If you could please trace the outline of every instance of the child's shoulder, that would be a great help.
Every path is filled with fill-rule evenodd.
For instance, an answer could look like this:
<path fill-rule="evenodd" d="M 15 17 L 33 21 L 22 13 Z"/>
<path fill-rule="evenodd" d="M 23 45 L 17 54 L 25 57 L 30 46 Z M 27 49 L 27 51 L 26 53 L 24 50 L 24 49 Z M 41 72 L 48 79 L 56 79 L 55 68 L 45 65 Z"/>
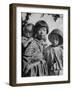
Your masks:
<path fill-rule="evenodd" d="M 63 46 L 60 45 L 60 46 L 55 47 L 54 49 L 60 51 L 58 50 L 63 50 Z"/>
<path fill-rule="evenodd" d="M 44 50 L 44 52 L 49 53 L 53 50 L 53 47 L 51 45 L 47 46 Z"/>
<path fill-rule="evenodd" d="M 49 47 L 48 45 L 46 49 L 49 50 L 53 48 L 52 45 L 49 45 Z"/>

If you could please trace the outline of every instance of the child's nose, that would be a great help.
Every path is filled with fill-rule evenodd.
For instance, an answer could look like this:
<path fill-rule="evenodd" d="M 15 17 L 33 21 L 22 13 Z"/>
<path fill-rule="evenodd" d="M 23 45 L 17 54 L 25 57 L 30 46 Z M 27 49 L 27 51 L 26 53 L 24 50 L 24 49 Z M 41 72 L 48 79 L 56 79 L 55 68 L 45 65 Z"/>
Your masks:
<path fill-rule="evenodd" d="M 43 30 L 41 30 L 41 34 L 43 34 Z"/>

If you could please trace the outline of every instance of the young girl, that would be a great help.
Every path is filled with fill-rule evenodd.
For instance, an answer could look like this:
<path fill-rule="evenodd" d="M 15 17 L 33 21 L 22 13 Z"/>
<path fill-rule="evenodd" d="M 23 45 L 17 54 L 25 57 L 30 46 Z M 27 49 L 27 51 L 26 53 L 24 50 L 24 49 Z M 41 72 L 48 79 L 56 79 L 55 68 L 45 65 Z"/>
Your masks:
<path fill-rule="evenodd" d="M 44 57 L 43 53 L 44 49 L 44 47 L 47 47 L 48 46 L 46 40 L 46 36 L 48 33 L 49 29 L 47 23 L 43 20 L 38 21 L 35 25 L 35 29 L 34 30 L 35 36 L 34 34 L 35 38 L 35 39 L 37 46 L 42 54 L 43 60 L 44 63 L 41 65 L 41 68 L 42 74 L 47 76 L 48 75 L 47 68 L 47 64 Z M 40 55 L 39 56 L 40 58 Z"/>
<path fill-rule="evenodd" d="M 46 63 L 43 57 L 42 50 L 42 46 L 38 41 L 37 39 L 32 38 L 33 34 L 33 28 L 30 26 L 33 26 L 29 24 L 27 25 L 26 25 L 25 29 L 26 27 L 26 29 L 24 33 L 25 34 L 24 37 L 27 38 L 29 39 L 24 40 L 24 38 L 22 40 L 22 44 L 23 46 L 22 51 L 23 49 L 22 55 L 23 53 L 22 58 L 23 56 L 22 61 L 23 66 L 22 64 L 23 68 L 22 66 L 23 69 L 22 70 L 23 74 L 22 72 L 22 77 L 23 77 L 27 76 L 25 77 L 30 76 L 41 76 L 46 75 L 45 69 L 43 69 L 46 65 Z M 30 31 L 32 31 L 31 33 L 30 35 Z M 36 23 L 35 27 L 37 25 Z M 39 34 L 38 36 L 40 36 Z"/>
<path fill-rule="evenodd" d="M 31 23 L 30 23 L 26 25 L 25 26 L 23 29 L 22 44 L 22 77 L 25 76 L 25 69 L 29 61 L 27 57 L 25 60 L 25 53 L 27 48 L 32 41 L 33 39 L 32 35 L 33 37 L 33 31 L 34 25 Z"/>
<path fill-rule="evenodd" d="M 62 46 L 63 42 L 63 37 L 62 33 L 59 29 L 55 29 L 49 34 L 48 38 L 52 44 L 50 46 L 46 48 L 44 54 L 47 62 L 48 68 L 48 74 L 51 75 L 59 75 L 63 73 L 62 70 L 63 72 L 63 50 Z"/>
<path fill-rule="evenodd" d="M 30 23 L 26 25 L 25 26 L 23 29 L 23 33 L 22 42 L 24 47 L 26 47 L 30 41 L 31 42 L 33 39 L 33 33 L 34 25 L 31 23 Z"/>

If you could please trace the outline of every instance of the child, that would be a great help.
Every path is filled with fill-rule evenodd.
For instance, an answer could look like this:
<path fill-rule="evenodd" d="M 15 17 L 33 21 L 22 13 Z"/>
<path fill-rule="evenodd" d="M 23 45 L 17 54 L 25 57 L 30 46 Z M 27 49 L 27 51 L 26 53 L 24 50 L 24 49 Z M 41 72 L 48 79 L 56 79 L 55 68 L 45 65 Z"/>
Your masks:
<path fill-rule="evenodd" d="M 47 64 L 44 57 L 43 52 L 45 46 L 46 48 L 47 44 L 46 39 L 46 35 L 47 35 L 49 31 L 48 24 L 43 20 L 39 20 L 35 25 L 34 33 L 35 39 L 37 46 L 42 54 L 43 60 L 42 58 L 43 64 L 41 66 L 42 75 L 43 73 L 46 77 L 48 74 L 48 73 L 47 70 L 48 72 L 47 68 Z M 39 56 L 40 58 L 40 55 Z"/>
<path fill-rule="evenodd" d="M 24 33 L 24 37 L 22 39 L 22 46 L 23 44 L 22 51 L 23 51 L 22 54 L 22 65 L 23 63 L 22 67 L 23 65 L 22 69 L 23 68 L 22 70 L 23 74 L 22 72 L 22 77 L 23 77 L 27 76 L 25 77 L 30 76 L 43 76 L 44 74 L 41 67 L 43 67 L 41 66 L 45 64 L 45 60 L 43 60 L 43 56 L 41 50 L 41 46 L 40 48 L 36 40 L 34 40 L 33 36 L 33 32 L 34 28 L 33 30 L 34 25 L 30 24 L 27 24 L 25 27 Z"/>
<path fill-rule="evenodd" d="M 25 52 L 25 51 L 27 47 L 28 44 L 29 46 L 29 42 L 30 44 L 33 39 L 32 37 L 33 35 L 33 31 L 34 25 L 31 23 L 28 24 L 24 26 L 26 27 L 23 28 L 23 32 L 22 43 L 22 78 L 25 74 L 25 71 L 24 71 L 28 62 L 29 62 L 27 58 L 26 60 L 24 56 Z"/>
<path fill-rule="evenodd" d="M 34 25 L 31 23 L 30 23 L 26 25 L 25 26 L 23 29 L 23 33 L 22 42 L 24 47 L 26 47 L 27 46 L 29 42 L 32 42 L 30 41 L 34 39 L 32 38 L 33 34 L 33 31 Z"/>
<path fill-rule="evenodd" d="M 52 44 L 48 47 L 46 48 L 44 53 L 48 66 L 48 74 L 51 75 L 59 75 L 63 73 L 62 70 L 63 72 L 63 50 L 62 46 L 63 42 L 63 37 L 62 33 L 59 29 L 55 29 L 49 34 L 48 38 Z"/>

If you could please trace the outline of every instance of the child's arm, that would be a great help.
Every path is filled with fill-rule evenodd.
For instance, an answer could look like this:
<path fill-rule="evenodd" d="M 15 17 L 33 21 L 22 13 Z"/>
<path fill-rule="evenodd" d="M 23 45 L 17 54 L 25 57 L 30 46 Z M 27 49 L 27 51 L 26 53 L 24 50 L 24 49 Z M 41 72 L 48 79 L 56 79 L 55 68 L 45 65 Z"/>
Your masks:
<path fill-rule="evenodd" d="M 22 40 L 22 42 L 25 48 L 33 39 L 32 36 L 30 39 L 26 40 Z"/>
<path fill-rule="evenodd" d="M 39 52 L 35 53 L 32 57 L 32 61 L 30 62 L 38 61 L 42 62 L 44 65 L 45 61 L 43 57 L 43 54 L 41 53 L 37 53 Z"/>
<path fill-rule="evenodd" d="M 63 56 L 62 49 L 59 48 L 58 51 L 56 48 L 57 52 L 54 52 L 55 60 L 58 65 L 60 70 L 64 69 L 63 68 L 63 58 L 62 54 Z"/>
<path fill-rule="evenodd" d="M 25 48 L 33 39 L 32 37 L 30 38 L 29 38 L 25 44 Z"/>

